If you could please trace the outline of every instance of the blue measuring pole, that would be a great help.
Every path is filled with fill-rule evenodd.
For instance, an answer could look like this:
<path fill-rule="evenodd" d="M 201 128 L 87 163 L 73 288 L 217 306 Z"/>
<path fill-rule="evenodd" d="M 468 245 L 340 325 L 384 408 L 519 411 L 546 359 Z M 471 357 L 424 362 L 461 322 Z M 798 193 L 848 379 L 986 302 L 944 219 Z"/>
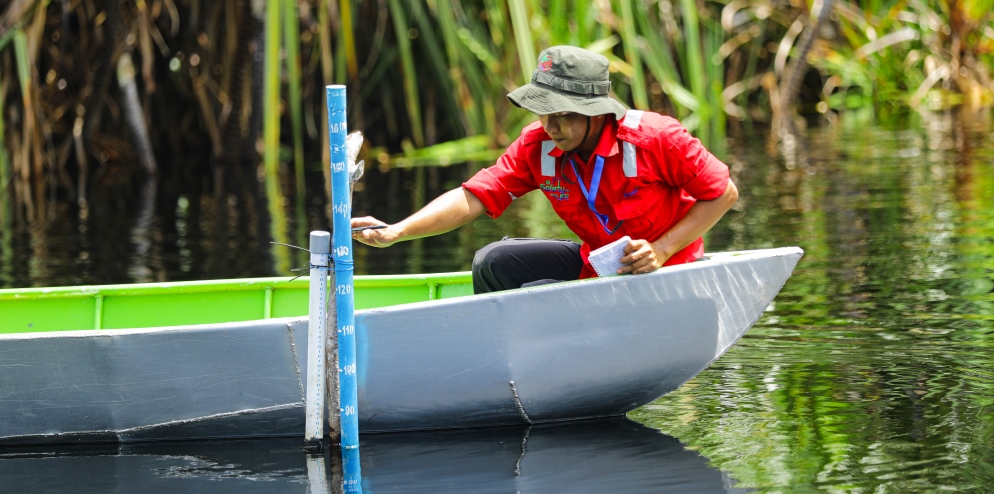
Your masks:
<path fill-rule="evenodd" d="M 329 132 L 331 179 L 331 197 L 333 222 L 332 251 L 334 259 L 335 280 L 334 295 L 336 299 L 340 395 L 341 444 L 342 450 L 358 448 L 357 363 L 355 341 L 352 240 L 350 224 L 351 216 L 351 202 L 349 190 L 349 175 L 346 144 L 347 131 L 346 112 L 346 88 L 341 85 L 326 86 Z"/>
<path fill-rule="evenodd" d="M 362 490 L 359 451 L 358 447 L 351 449 L 342 449 L 342 480 L 343 492 L 346 494 L 361 494 Z"/>

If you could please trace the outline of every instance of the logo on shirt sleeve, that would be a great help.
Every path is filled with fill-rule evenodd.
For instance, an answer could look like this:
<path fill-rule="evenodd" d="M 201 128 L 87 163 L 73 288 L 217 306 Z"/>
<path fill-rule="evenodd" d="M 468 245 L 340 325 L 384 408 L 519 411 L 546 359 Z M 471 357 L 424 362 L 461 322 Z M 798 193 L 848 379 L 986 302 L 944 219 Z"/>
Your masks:
<path fill-rule="evenodd" d="M 563 186 L 559 178 L 557 177 L 552 179 L 548 179 L 543 183 L 538 186 L 546 193 L 546 195 L 551 199 L 555 199 L 560 201 L 569 200 L 569 189 Z"/>

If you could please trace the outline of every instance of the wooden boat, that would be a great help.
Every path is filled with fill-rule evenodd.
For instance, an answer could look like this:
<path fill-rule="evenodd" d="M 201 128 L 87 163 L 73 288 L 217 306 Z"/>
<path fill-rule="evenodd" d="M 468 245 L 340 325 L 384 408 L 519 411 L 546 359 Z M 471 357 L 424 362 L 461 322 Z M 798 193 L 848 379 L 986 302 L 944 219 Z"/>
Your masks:
<path fill-rule="evenodd" d="M 723 354 L 762 315 L 789 276 L 803 252 L 794 247 L 712 254 L 704 261 L 666 268 L 650 274 L 577 281 L 484 295 L 472 295 L 468 273 L 415 276 L 355 277 L 360 429 L 362 433 L 538 423 L 621 415 L 677 388 Z M 303 435 L 307 329 L 307 280 L 251 279 L 222 281 L 63 288 L 0 290 L 0 440 L 0 444 L 120 441 L 295 435 Z"/>

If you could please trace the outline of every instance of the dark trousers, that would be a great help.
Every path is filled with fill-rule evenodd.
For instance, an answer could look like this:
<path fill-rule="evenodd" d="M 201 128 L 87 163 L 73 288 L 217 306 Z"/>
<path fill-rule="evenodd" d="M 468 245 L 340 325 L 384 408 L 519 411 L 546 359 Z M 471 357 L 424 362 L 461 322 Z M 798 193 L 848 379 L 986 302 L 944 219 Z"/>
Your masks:
<path fill-rule="evenodd" d="M 478 294 L 577 279 L 583 266 L 580 254 L 580 244 L 567 240 L 555 240 L 506 237 L 500 241 L 492 243 L 476 252 L 473 263 L 472 270 L 474 293 Z"/>

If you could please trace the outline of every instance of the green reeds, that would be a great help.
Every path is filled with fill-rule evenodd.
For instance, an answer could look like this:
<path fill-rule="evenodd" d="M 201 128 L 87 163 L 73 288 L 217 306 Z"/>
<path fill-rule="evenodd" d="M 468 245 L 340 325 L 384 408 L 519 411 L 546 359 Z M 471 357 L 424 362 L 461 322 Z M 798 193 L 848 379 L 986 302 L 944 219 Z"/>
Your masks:
<path fill-rule="evenodd" d="M 922 2 L 903 2 L 889 7 L 877 2 L 863 4 L 862 10 L 857 4 L 843 3 L 835 7 L 840 36 L 825 49 L 821 56 L 812 58 L 812 65 L 828 75 L 822 112 L 830 108 L 839 111 L 865 106 L 876 108 L 908 105 L 921 110 L 946 108 L 959 105 L 975 108 L 994 104 L 994 86 L 990 83 L 994 70 L 994 0 L 941 3 L 941 8 Z"/>
<path fill-rule="evenodd" d="M 30 69 L 31 63 L 26 35 L 22 27 L 26 23 L 31 22 L 30 13 L 38 6 L 26 4 L 19 5 L 9 5 L 6 14 L 0 21 L 0 26 L 9 28 L 0 38 L 0 53 L 13 42 L 14 57 L 17 80 L 21 89 L 23 104 L 28 105 L 30 101 L 31 73 Z M 6 131 L 4 119 L 5 97 L 6 93 L 11 87 L 10 80 L 3 78 L 0 73 L 0 191 L 5 190 L 13 176 L 13 172 L 7 151 Z M 5 16 L 14 16 L 10 19 Z"/>
<path fill-rule="evenodd" d="M 35 107 L 33 102 L 32 93 L 31 63 L 26 33 L 18 27 L 13 34 L 13 40 L 17 70 L 21 91 L 24 115 L 20 146 L 21 152 L 19 157 L 18 171 L 22 184 L 15 184 L 15 189 L 19 188 L 22 195 L 22 201 L 25 205 L 27 216 L 32 219 L 36 218 L 36 207 L 39 216 L 43 216 L 44 202 L 42 196 L 45 177 L 41 177 L 42 162 L 40 153 L 31 153 L 32 148 L 37 149 L 40 136 L 37 135 L 34 123 L 34 115 Z M 32 189 L 30 181 L 33 175 L 34 181 Z"/>
<path fill-rule="evenodd" d="M 480 102 L 473 97 L 472 86 L 478 90 L 484 90 L 480 72 L 476 63 L 467 63 L 473 56 L 466 47 L 473 46 L 484 57 L 488 56 L 487 50 L 481 47 L 467 31 L 462 31 L 457 22 L 453 5 L 446 1 L 429 0 L 429 8 L 437 14 L 443 37 L 445 56 L 448 61 L 447 73 L 458 114 L 452 115 L 455 119 L 461 121 L 466 134 L 473 135 L 487 128 L 487 123 Z M 462 43 L 465 37 L 467 44 Z"/>
<path fill-rule="evenodd" d="M 508 0 L 508 6 L 510 10 L 511 20 L 511 24 L 514 32 L 515 42 L 520 68 L 522 84 L 528 83 L 537 58 L 535 53 L 533 41 L 531 35 L 531 27 L 530 18 L 524 0 Z"/>
<path fill-rule="evenodd" d="M 263 160 L 267 179 L 278 179 L 279 152 L 280 146 L 280 95 L 281 89 L 280 78 L 282 69 L 279 58 L 280 50 L 281 26 L 280 18 L 281 8 L 271 8 L 266 10 L 265 25 L 264 61 L 265 71 L 263 102 Z M 274 180 L 277 185 L 279 180 Z"/>
<path fill-rule="evenodd" d="M 265 12 L 264 60 L 265 74 L 263 89 L 263 158 L 266 180 L 265 187 L 270 217 L 271 233 L 274 242 L 288 244 L 286 216 L 284 210 L 284 199 L 280 185 L 279 161 L 280 151 L 280 129 L 281 85 L 280 81 L 282 70 L 279 56 L 281 47 L 281 14 L 285 9 L 279 3 L 268 7 Z M 271 250 L 273 257 L 276 262 L 274 267 L 277 273 L 286 273 L 290 271 L 291 263 L 289 251 L 281 246 L 274 244 Z M 292 0 L 280 0 L 287 3 Z"/>
<path fill-rule="evenodd" d="M 304 204 L 305 179 L 302 105 L 302 79 L 299 42 L 300 37 L 296 4 L 291 0 L 282 0 L 283 11 L 282 15 L 286 61 L 288 93 L 287 104 L 289 110 L 293 144 L 293 158 L 297 205 L 302 211 Z"/>
<path fill-rule="evenodd" d="M 296 209 L 303 210 L 305 160 L 326 162 L 326 122 L 316 89 L 335 82 L 350 84 L 350 124 L 373 133 L 368 142 L 390 156 L 387 165 L 416 166 L 490 158 L 506 146 L 534 116 L 509 104 L 504 95 L 529 79 L 539 51 L 553 44 L 574 44 L 609 56 L 616 95 L 628 106 L 671 113 L 713 149 L 720 150 L 726 128 L 726 98 L 733 119 L 761 122 L 770 118 L 776 75 L 768 46 L 784 37 L 790 24 L 807 10 L 807 4 L 745 0 L 724 3 L 713 0 L 616 0 L 597 2 L 574 0 L 386 0 L 368 3 L 351 0 L 283 0 L 256 4 L 266 9 L 265 75 L 264 163 L 270 195 L 296 189 Z M 958 104 L 994 104 L 991 72 L 994 62 L 994 0 L 978 0 L 938 6 L 917 2 L 873 2 L 860 4 L 836 2 L 835 37 L 818 40 L 809 56 L 825 87 L 806 87 L 798 110 L 811 111 L 810 94 L 822 94 L 818 111 L 826 112 L 867 105 L 912 105 L 922 109 Z M 74 23 L 46 22 L 46 0 L 22 0 L 7 7 L 0 48 L 17 63 L 0 86 L 0 105 L 20 105 L 18 124 L 0 123 L 0 184 L 15 181 L 15 204 L 29 211 L 64 183 L 54 177 L 68 161 L 62 143 L 70 142 L 77 117 L 108 135 L 119 128 L 115 112 L 86 107 L 85 115 L 75 115 L 93 86 L 79 67 L 92 66 L 102 40 L 101 3 L 89 0 L 68 3 Z M 163 66 L 143 58 L 167 56 L 178 65 L 166 76 L 156 73 L 158 88 L 177 87 L 144 94 L 154 143 L 200 140 L 218 156 L 247 142 L 223 143 L 218 129 L 227 122 L 242 131 L 244 91 L 230 82 L 240 19 L 250 16 L 251 2 L 228 1 L 221 6 L 203 2 L 147 9 L 121 9 L 124 16 L 144 15 L 140 22 L 130 22 L 139 40 L 154 39 L 159 50 L 136 51 L 150 67 Z M 280 187 L 280 142 L 292 145 L 293 186 Z M 170 115 L 205 132 L 177 132 L 154 108 L 190 108 Z M 28 52 L 57 34 L 80 48 Z M 286 51 L 286 80 L 280 79 L 279 40 Z M 31 81 L 33 65 L 46 68 L 41 80 Z M 77 170 L 80 182 L 97 170 Z M 737 20 L 721 26 L 719 12 Z M 163 98 L 190 98 L 165 106 Z M 65 80 L 65 92 L 51 83 Z M 54 100 L 38 104 L 41 93 Z M 102 112 L 103 122 L 88 120 Z"/>
<path fill-rule="evenodd" d="M 491 162 L 501 155 L 502 150 L 493 148 L 491 138 L 486 135 L 478 135 L 450 141 L 407 152 L 404 156 L 391 160 L 391 166 L 401 168 L 409 168 L 427 166 L 448 166 L 468 162 Z"/>
<path fill-rule="evenodd" d="M 703 42 L 702 64 L 704 68 L 708 115 L 701 115 L 707 132 L 699 132 L 698 135 L 709 148 L 712 153 L 723 155 L 725 144 L 726 114 L 724 108 L 724 100 L 722 94 L 724 87 L 724 67 L 715 61 L 718 51 L 724 42 L 724 33 L 719 23 L 711 17 L 703 24 L 705 27 L 705 38 Z"/>
<path fill-rule="evenodd" d="M 14 268 L 13 258 L 13 221 L 14 215 L 13 206 L 14 202 L 10 182 L 12 175 L 6 149 L 4 117 L 0 114 L 0 286 L 11 286 L 13 277 L 12 272 Z M 0 71 L 0 113 L 4 106 L 4 95 L 6 91 L 2 71 Z M 0 54 L 5 44 L 4 40 L 0 40 Z"/>
<path fill-rule="evenodd" d="M 677 112 L 674 116 L 682 119 L 697 111 L 699 106 L 698 100 L 693 93 L 686 89 L 671 52 L 675 49 L 668 40 L 679 33 L 667 33 L 665 25 L 650 24 L 650 7 L 644 2 L 636 3 L 638 26 L 644 36 L 642 42 L 645 52 L 652 55 L 644 58 L 647 66 L 665 94 L 669 96 Z"/>
<path fill-rule="evenodd" d="M 12 173 L 7 153 L 7 148 L 5 140 L 5 124 L 4 119 L 0 114 L 0 193 L 3 197 L 0 203 L 0 225 L 5 226 L 9 226 L 8 220 L 10 196 L 9 189 Z M 4 98 L 6 90 L 2 67 L 0 67 L 0 112 L 4 107 Z M 0 54 L 6 44 L 6 40 L 0 40 Z"/>
<path fill-rule="evenodd" d="M 301 87 L 303 82 L 301 71 L 299 19 L 296 3 L 290 0 L 281 0 L 283 10 L 282 14 L 288 90 L 287 105 L 289 109 L 292 137 L 295 209 L 296 223 L 296 242 L 300 245 L 304 245 L 307 241 L 309 229 L 305 227 L 306 217 L 306 172 L 304 162 L 304 144 L 302 102 L 303 97 Z"/>
<path fill-rule="evenodd" d="M 397 44 L 403 71 L 403 83 L 408 113 L 408 118 L 411 128 L 411 136 L 416 147 L 422 147 L 424 143 L 424 134 L 418 83 L 410 37 L 413 33 L 407 21 L 407 13 L 403 8 L 400 0 L 389 0 L 390 14 L 393 22 Z"/>
<path fill-rule="evenodd" d="M 343 60 L 350 80 L 356 80 L 358 76 L 358 63 L 355 44 L 356 40 L 354 25 L 354 17 L 352 13 L 352 4 L 351 0 L 343 0 L 339 2 L 339 10 L 341 26 L 341 36 L 343 51 Z M 343 79 L 340 83 L 346 83 Z"/>
<path fill-rule="evenodd" d="M 643 72 L 639 46 L 641 39 L 636 33 L 632 0 L 621 0 L 622 36 L 626 58 L 633 71 L 629 80 L 635 108 L 649 109 L 646 82 Z"/>
<path fill-rule="evenodd" d="M 704 60 L 701 46 L 700 31 L 696 2 L 692 0 L 681 0 L 680 4 L 682 8 L 684 36 L 685 40 L 683 47 L 685 51 L 681 52 L 684 64 L 687 68 L 690 89 L 697 102 L 698 108 L 694 115 L 687 122 L 687 127 L 692 130 L 697 129 L 702 121 L 706 126 L 707 120 L 710 116 L 711 111 L 708 101 L 705 77 Z"/>

